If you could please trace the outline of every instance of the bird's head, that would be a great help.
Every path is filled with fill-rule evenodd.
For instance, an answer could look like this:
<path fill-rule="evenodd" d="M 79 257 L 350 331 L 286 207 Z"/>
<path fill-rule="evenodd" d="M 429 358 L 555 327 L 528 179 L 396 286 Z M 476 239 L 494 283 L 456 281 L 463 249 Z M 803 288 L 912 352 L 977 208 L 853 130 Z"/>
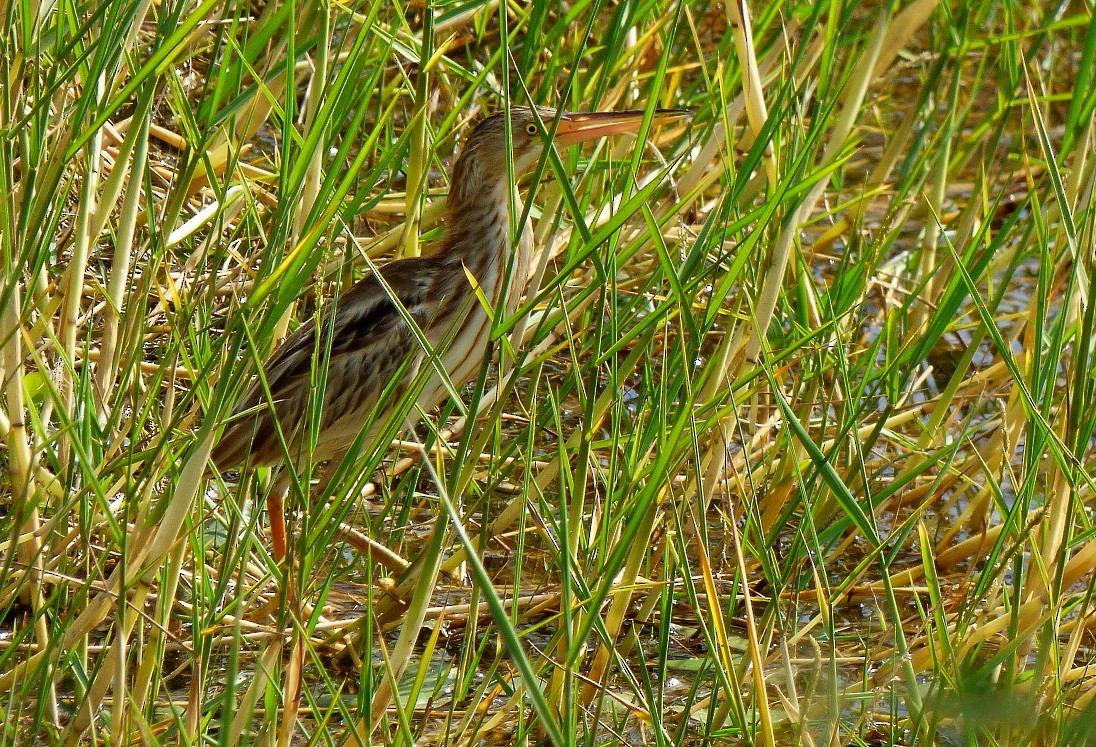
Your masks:
<path fill-rule="evenodd" d="M 516 106 L 489 116 L 479 123 L 468 138 L 454 167 L 450 201 L 465 204 L 483 193 L 489 185 L 503 183 L 509 173 L 508 161 L 512 152 L 514 175 L 522 174 L 538 162 L 549 142 L 559 146 L 565 146 L 613 134 L 637 131 L 642 125 L 645 113 L 641 110 L 557 114 L 556 109 Z M 651 125 L 658 125 L 678 119 L 688 113 L 683 110 L 655 110 Z M 506 123 L 507 116 L 509 120 L 511 151 L 507 147 Z M 549 134 L 557 115 L 560 119 L 551 140 Z"/>

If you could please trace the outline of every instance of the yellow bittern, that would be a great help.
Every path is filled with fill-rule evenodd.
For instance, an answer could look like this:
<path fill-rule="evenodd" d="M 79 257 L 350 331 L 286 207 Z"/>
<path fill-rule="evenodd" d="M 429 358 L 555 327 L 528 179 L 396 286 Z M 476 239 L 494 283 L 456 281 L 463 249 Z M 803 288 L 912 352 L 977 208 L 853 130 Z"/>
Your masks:
<path fill-rule="evenodd" d="M 282 343 L 264 367 L 269 399 L 260 381 L 254 381 L 241 400 L 211 457 L 220 470 L 246 462 L 250 468 L 280 464 L 287 454 L 277 430 L 279 425 L 292 459 L 300 458 L 304 450 L 314 355 L 327 354 L 326 386 L 311 460 L 337 465 L 355 443 L 368 443 L 387 418 L 375 412 L 379 394 L 398 376 L 396 394 L 413 383 L 428 353 L 407 321 L 410 316 L 437 354 L 453 386 L 460 387 L 479 369 L 489 351 L 490 317 L 476 296 L 471 277 L 493 308 L 508 315 L 514 314 L 528 278 L 532 249 L 530 230 L 522 230 L 516 243 L 511 235 L 511 215 L 522 215 L 522 206 L 512 197 L 506 129 L 508 115 L 514 176 L 535 166 L 549 142 L 562 146 L 638 129 L 644 120 L 644 111 L 562 113 L 550 142 L 547 128 L 558 118 L 554 109 L 517 107 L 485 118 L 471 133 L 454 166 L 447 204 L 447 232 L 441 250 L 430 256 L 400 259 L 384 265 L 377 275 L 368 274 L 339 299 L 333 318 L 303 324 Z M 289 485 L 285 472 L 268 499 L 275 557 L 280 560 L 286 550 L 281 502 Z M 425 412 L 442 403 L 448 389 L 435 371 L 417 395 L 416 404 Z M 661 110 L 654 113 L 654 125 L 683 117 L 683 110 Z"/>

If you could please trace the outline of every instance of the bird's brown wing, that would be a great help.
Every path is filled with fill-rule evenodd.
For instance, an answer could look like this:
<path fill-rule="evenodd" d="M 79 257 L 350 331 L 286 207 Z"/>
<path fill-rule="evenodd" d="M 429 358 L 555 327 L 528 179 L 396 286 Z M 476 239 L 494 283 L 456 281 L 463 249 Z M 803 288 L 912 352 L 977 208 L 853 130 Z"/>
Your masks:
<path fill-rule="evenodd" d="M 401 368 L 413 375 L 423 351 L 411 329 L 376 276 L 371 274 L 357 283 L 339 299 L 333 319 L 320 319 L 318 333 L 315 320 L 304 323 L 281 344 L 263 368 L 271 396 L 270 401 L 257 377 L 233 411 L 232 419 L 210 457 L 222 469 L 247 461 L 252 467 L 280 462 L 283 452 L 275 425 L 275 415 L 289 443 L 307 416 L 314 358 L 330 349 L 321 428 L 321 452 L 324 431 L 352 413 L 358 416 L 354 432 L 361 431 L 363 410 L 372 404 Z M 433 314 L 444 291 L 438 287 L 438 262 L 432 258 L 411 258 L 390 263 L 380 270 L 392 293 L 420 327 L 427 330 L 434 322 Z"/>

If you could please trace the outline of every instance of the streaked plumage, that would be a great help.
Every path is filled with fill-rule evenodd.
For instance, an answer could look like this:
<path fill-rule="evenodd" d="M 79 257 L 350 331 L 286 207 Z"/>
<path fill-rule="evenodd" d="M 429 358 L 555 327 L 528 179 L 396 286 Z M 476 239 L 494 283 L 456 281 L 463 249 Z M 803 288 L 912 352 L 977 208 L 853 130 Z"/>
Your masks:
<path fill-rule="evenodd" d="M 259 381 L 253 383 L 239 403 L 211 458 L 221 470 L 246 462 L 251 467 L 277 464 L 285 458 L 272 418 L 277 417 L 295 460 L 301 458 L 302 425 L 306 420 L 314 354 L 327 348 L 327 327 L 332 329 L 329 367 L 313 463 L 341 458 L 362 432 L 379 394 L 397 374 L 402 388 L 413 382 L 426 357 L 424 350 L 377 278 L 370 274 L 338 299 L 333 322 L 321 320 L 319 347 L 315 322 L 304 323 L 281 344 L 264 368 L 274 407 L 270 407 Z M 516 244 L 511 240 L 510 223 L 512 191 L 508 179 L 504 112 L 485 118 L 471 133 L 454 167 L 447 207 L 448 231 L 442 249 L 433 256 L 396 260 L 379 269 L 385 281 L 437 351 L 453 385 L 460 387 L 478 370 L 488 349 L 489 319 L 467 278 L 470 273 L 494 308 L 515 312 L 528 278 L 532 246 L 528 229 Z M 563 145 L 639 128 L 644 113 L 632 112 L 563 114 L 555 134 L 555 143 Z M 532 109 L 514 106 L 509 112 L 514 173 L 523 173 L 539 160 L 547 137 Z M 435 372 L 416 399 L 420 407 L 427 411 L 443 401 L 447 390 Z M 538 109 L 541 120 L 549 127 L 557 113 L 549 109 Z M 655 120 L 678 118 L 681 112 L 659 112 Z M 516 203 L 512 214 L 520 215 L 523 207 Z"/>

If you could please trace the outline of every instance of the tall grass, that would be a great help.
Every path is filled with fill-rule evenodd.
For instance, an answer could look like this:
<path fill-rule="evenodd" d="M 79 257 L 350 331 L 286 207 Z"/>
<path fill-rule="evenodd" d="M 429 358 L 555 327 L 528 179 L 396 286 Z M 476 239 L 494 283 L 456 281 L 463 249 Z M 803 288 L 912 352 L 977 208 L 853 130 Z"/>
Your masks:
<path fill-rule="evenodd" d="M 266 4 L 120 0 L 97 4 L 0 2 L 0 435 L 4 436 L 0 554 L 0 740 L 8 744 L 466 744 L 544 740 L 557 744 L 1082 744 L 1094 741 L 1093 344 L 1096 23 L 1088 4 L 784 3 L 617 2 Z M 287 506 L 293 536 L 287 563 L 270 557 L 263 500 L 273 480 L 266 472 L 209 476 L 206 459 L 220 427 L 260 364 L 287 332 L 330 309 L 349 284 L 389 258 L 429 251 L 439 235 L 449 164 L 471 123 L 509 103 L 584 109 L 690 107 L 689 123 L 553 154 L 526 180 L 539 256 L 521 315 L 496 319 L 494 360 L 446 407 L 391 427 L 323 489 L 297 473 Z M 314 384 L 324 387 L 321 349 Z"/>

